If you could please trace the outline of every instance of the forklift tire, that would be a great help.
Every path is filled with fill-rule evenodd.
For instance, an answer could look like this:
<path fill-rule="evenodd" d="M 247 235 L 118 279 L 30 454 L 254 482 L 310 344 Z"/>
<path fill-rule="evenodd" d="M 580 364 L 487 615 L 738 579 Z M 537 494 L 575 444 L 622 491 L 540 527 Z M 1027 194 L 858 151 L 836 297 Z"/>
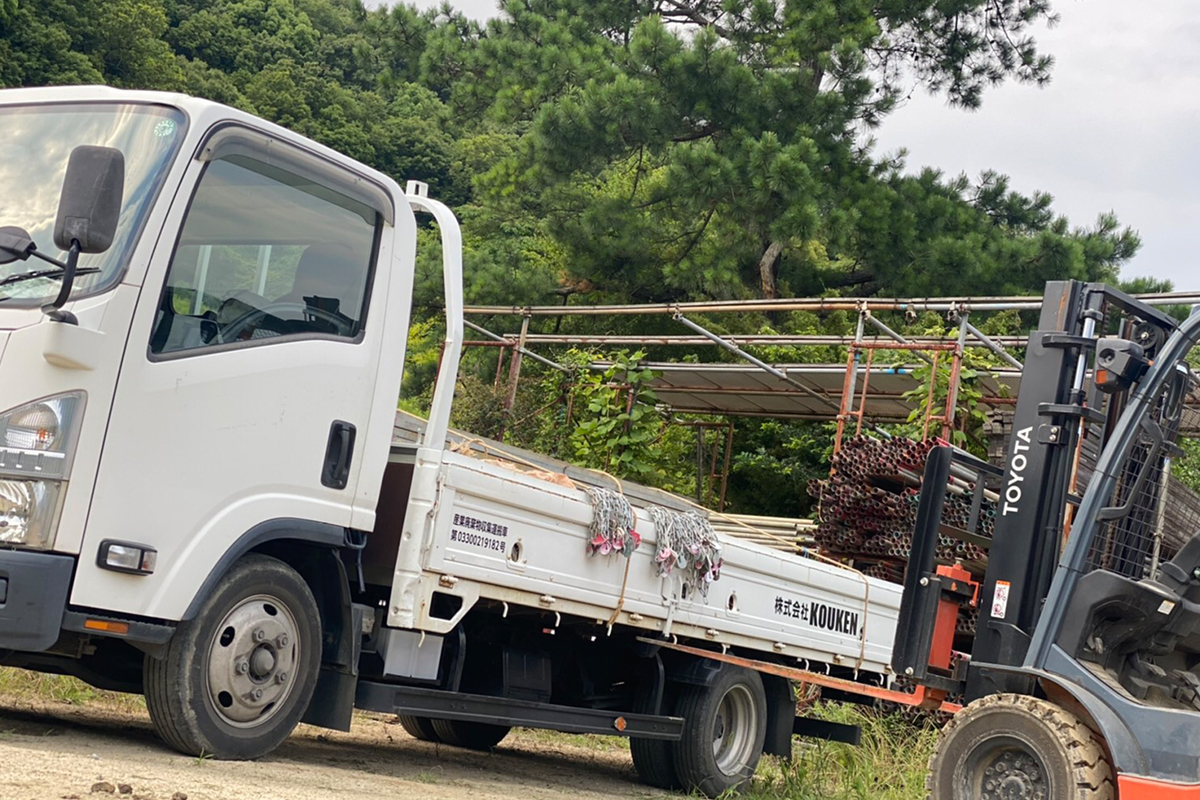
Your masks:
<path fill-rule="evenodd" d="M 487 751 L 499 744 L 511 731 L 511 727 L 486 723 L 435 719 L 430 721 L 438 740 L 446 744 L 467 749 Z"/>
<path fill-rule="evenodd" d="M 428 718 L 408 715 L 398 715 L 397 719 L 402 728 L 416 740 L 436 743 L 441 741 L 434 729 L 433 720 Z"/>
<path fill-rule="evenodd" d="M 762 680 L 758 673 L 745 668 L 724 666 L 708 686 L 684 686 L 674 711 L 684 719 L 683 736 L 672 747 L 675 770 L 683 789 L 698 791 L 711 798 L 716 798 L 748 782 L 754 773 L 762 754 L 766 732 L 767 704 Z"/>
<path fill-rule="evenodd" d="M 683 787 L 675 770 L 672 742 L 667 740 L 630 737 L 630 751 L 634 767 L 641 781 L 650 786 L 669 791 L 675 791 Z M 632 709 L 634 713 L 656 714 L 666 713 L 669 706 L 668 697 L 663 697 L 663 709 L 653 707 L 654 703 L 653 683 L 646 683 L 643 690 L 638 691 L 635 696 Z"/>
<path fill-rule="evenodd" d="M 946 725 L 930 762 L 926 785 L 928 800 L 1084 800 L 1114 800 L 1116 793 L 1113 773 L 1103 747 L 1094 733 L 1073 714 L 1047 701 L 1024 695 L 1003 694 L 986 697 L 969 704 Z"/>
<path fill-rule="evenodd" d="M 320 611 L 305 580 L 286 563 L 263 555 L 250 554 L 234 564 L 203 603 L 195 617 L 179 624 L 161 659 L 147 655 L 144 667 L 144 694 L 155 732 L 172 748 L 188 755 L 238 760 L 259 758 L 277 748 L 291 733 L 307 709 L 315 688 L 321 657 Z"/>

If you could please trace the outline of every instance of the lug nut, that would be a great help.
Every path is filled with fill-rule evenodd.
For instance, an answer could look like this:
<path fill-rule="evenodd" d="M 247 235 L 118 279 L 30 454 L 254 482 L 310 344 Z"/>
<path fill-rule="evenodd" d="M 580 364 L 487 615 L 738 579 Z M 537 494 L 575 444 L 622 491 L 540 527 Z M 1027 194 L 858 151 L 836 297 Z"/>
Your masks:
<path fill-rule="evenodd" d="M 235 669 L 238 674 L 247 674 L 249 670 L 249 666 L 248 661 L 244 660 L 240 660 L 236 665 Z"/>
<path fill-rule="evenodd" d="M 276 641 L 278 646 L 282 648 L 288 646 L 290 640 L 287 634 L 283 633 L 278 636 Z"/>
<path fill-rule="evenodd" d="M 252 637 L 255 642 L 261 642 L 265 640 L 266 636 L 265 632 L 261 628 L 254 631 Z"/>
<path fill-rule="evenodd" d="M 288 678 L 288 674 L 286 671 L 282 671 L 277 674 L 276 679 L 277 683 L 282 684 L 286 682 Z"/>
<path fill-rule="evenodd" d="M 254 700 L 261 700 L 264 691 L 260 688 L 253 690 L 253 696 Z"/>

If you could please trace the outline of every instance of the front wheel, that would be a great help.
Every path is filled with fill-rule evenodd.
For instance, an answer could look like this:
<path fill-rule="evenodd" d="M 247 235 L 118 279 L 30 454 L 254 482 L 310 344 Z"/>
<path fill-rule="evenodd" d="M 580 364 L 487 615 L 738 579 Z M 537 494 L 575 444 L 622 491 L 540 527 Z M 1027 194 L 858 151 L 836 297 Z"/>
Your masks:
<path fill-rule="evenodd" d="M 193 619 L 179 624 L 163 658 L 145 658 L 145 697 L 155 730 L 173 748 L 188 755 L 206 755 L 221 759 L 253 759 L 271 752 L 289 736 L 307 708 L 315 688 L 320 660 L 321 634 L 318 609 L 309 587 L 295 570 L 276 559 L 254 553 L 235 563 Z"/>
<path fill-rule="evenodd" d="M 1092 731 L 1071 713 L 1047 701 L 1024 695 L 1005 694 L 989 696 L 969 704 L 946 725 L 930 762 L 926 786 L 929 800 L 1113 800 L 1116 795 L 1111 767 L 1101 745 Z"/>

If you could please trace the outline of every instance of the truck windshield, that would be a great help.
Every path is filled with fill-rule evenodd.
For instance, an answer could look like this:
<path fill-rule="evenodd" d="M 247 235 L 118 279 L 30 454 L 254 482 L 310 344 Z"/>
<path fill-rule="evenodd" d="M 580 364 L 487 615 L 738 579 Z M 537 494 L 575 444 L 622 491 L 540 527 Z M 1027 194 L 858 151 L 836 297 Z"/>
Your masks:
<path fill-rule="evenodd" d="M 63 259 L 66 255 L 53 244 L 53 232 L 60 193 L 70 153 L 78 145 L 100 145 L 118 148 L 125 157 L 124 195 L 118 228 L 112 245 L 106 252 L 80 256 L 80 270 L 93 270 L 79 276 L 74 285 L 73 297 L 97 292 L 115 284 L 124 270 L 143 223 L 184 135 L 185 117 L 176 109 L 151 105 L 105 103 L 79 104 L 0 106 L 0 132 L 5 144 L 0 149 L 0 226 L 16 226 L 27 230 L 41 252 Z M 0 308 L 41 303 L 57 294 L 60 284 L 54 276 L 0 284 Z M 29 260 L 0 265 L 0 282 L 10 276 L 42 270 L 46 264 Z"/>

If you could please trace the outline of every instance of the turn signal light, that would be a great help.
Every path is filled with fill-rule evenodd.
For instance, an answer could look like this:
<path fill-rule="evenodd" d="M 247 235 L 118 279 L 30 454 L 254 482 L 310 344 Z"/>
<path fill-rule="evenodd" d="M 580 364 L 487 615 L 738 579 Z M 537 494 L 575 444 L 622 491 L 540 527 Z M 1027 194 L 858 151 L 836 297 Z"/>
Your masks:
<path fill-rule="evenodd" d="M 126 635 L 129 631 L 129 623 L 89 618 L 84 621 L 83 626 L 85 629 L 120 635 Z"/>
<path fill-rule="evenodd" d="M 132 574 L 147 575 L 153 573 L 157 563 L 157 551 L 149 547 L 131 543 L 105 540 L 101 542 L 97 559 L 97 565 L 105 569 Z"/>

